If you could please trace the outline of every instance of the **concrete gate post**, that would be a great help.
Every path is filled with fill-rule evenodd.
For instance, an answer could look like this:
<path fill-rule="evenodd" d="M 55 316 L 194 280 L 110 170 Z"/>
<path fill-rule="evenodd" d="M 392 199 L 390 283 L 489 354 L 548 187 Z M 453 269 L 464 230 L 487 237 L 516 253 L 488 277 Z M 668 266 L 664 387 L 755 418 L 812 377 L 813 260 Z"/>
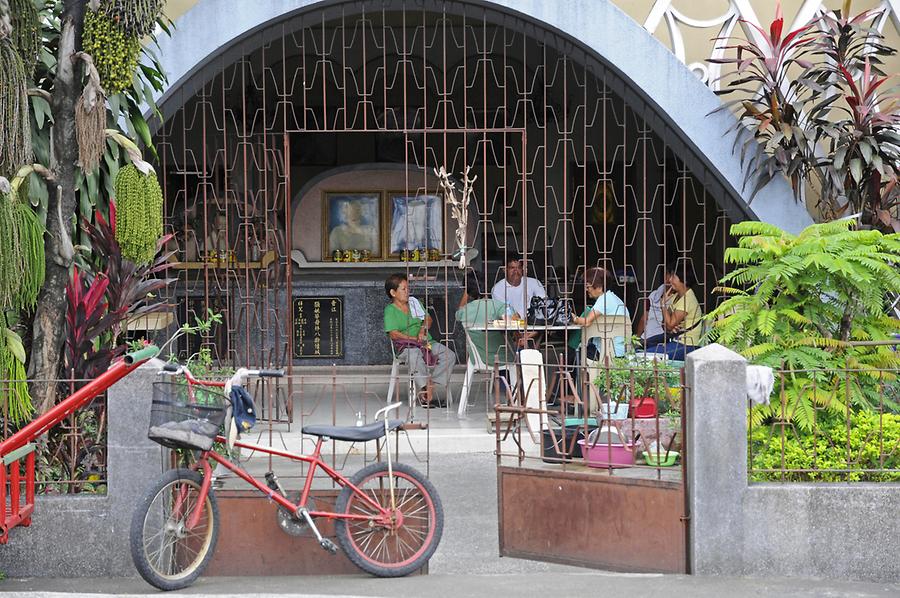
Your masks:
<path fill-rule="evenodd" d="M 742 501 L 747 485 L 747 460 L 746 399 L 746 361 L 743 357 L 719 344 L 712 344 L 688 354 L 685 366 L 687 393 L 686 399 L 687 487 L 690 518 L 689 550 L 692 572 L 704 574 L 732 574 L 743 569 L 743 563 L 734 561 L 744 543 L 744 517 Z"/>

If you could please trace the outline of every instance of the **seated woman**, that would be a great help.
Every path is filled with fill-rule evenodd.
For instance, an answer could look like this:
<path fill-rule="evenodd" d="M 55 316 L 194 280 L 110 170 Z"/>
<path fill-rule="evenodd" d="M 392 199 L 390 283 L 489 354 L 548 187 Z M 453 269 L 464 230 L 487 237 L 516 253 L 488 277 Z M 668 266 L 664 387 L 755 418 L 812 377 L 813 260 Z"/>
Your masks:
<path fill-rule="evenodd" d="M 588 296 L 595 300 L 593 306 L 586 310 L 583 316 L 573 318 L 572 323 L 581 326 L 588 326 L 601 316 L 624 316 L 630 320 L 630 314 L 623 301 L 614 293 L 608 290 L 608 280 L 611 275 L 606 269 L 596 267 L 588 270 L 585 275 L 585 286 Z M 571 335 L 568 343 L 570 363 L 576 363 L 581 340 L 582 331 L 577 331 Z M 625 355 L 625 337 L 613 337 L 613 342 L 615 357 L 621 357 Z M 591 344 L 588 348 L 588 359 L 596 359 L 599 354 L 599 347 L 596 339 L 591 339 Z"/>
<path fill-rule="evenodd" d="M 663 298 L 663 315 L 666 332 L 667 342 L 658 344 L 654 347 L 647 347 L 648 352 L 665 353 L 669 359 L 678 360 L 684 360 L 685 355 L 698 348 L 702 337 L 701 322 L 703 313 L 692 287 L 693 283 L 690 277 L 690 273 L 685 273 L 684 280 L 676 271 L 671 271 L 666 274 L 667 291 Z"/>
<path fill-rule="evenodd" d="M 406 275 L 398 273 L 389 276 L 385 283 L 385 292 L 392 301 L 384 309 L 384 330 L 388 335 L 397 353 L 405 358 L 419 390 L 419 404 L 427 409 L 432 406 L 445 407 L 445 402 L 432 401 L 432 396 L 426 354 L 430 353 L 436 360 L 431 380 L 447 389 L 451 373 L 456 360 L 455 354 L 441 343 L 434 341 L 428 332 L 431 320 L 418 300 L 409 295 L 408 281 Z"/>

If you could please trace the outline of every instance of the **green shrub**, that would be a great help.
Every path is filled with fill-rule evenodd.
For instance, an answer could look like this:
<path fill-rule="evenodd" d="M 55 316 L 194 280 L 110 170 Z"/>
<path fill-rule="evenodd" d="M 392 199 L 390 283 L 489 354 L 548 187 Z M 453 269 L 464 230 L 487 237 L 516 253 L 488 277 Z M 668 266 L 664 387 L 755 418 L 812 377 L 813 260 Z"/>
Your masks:
<path fill-rule="evenodd" d="M 758 426 L 753 429 L 750 440 L 750 480 L 755 482 L 772 481 L 800 482 L 805 481 L 833 482 L 850 481 L 854 482 L 867 481 L 875 482 L 900 481 L 900 471 L 861 471 L 868 469 L 883 470 L 900 469 L 900 416 L 888 413 L 882 414 L 871 411 L 859 411 L 850 415 L 848 444 L 848 425 L 844 416 L 820 414 L 814 433 L 786 423 L 783 435 L 778 426 Z M 784 474 L 778 471 L 758 471 L 767 469 L 783 470 Z M 845 472 L 829 471 L 836 469 L 850 470 Z M 796 471 L 813 469 L 818 471 Z"/>

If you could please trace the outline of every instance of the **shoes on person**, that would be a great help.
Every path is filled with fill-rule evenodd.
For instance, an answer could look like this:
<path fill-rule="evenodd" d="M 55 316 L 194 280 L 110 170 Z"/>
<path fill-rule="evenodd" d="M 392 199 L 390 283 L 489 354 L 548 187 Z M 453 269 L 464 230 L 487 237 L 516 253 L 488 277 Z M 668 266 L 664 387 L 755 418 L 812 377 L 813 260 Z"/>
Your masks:
<path fill-rule="evenodd" d="M 434 399 L 431 398 L 431 393 L 428 392 L 427 388 L 423 388 L 418 392 L 417 401 L 419 406 L 426 409 L 435 408 L 445 408 L 447 405 L 446 401 Z"/>

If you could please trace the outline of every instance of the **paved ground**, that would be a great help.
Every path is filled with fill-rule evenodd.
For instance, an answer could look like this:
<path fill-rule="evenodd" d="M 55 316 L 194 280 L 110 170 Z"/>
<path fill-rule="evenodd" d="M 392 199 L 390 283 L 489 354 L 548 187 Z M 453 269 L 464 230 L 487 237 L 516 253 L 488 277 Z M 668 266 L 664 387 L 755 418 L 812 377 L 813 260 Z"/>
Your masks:
<path fill-rule="evenodd" d="M 442 455 L 432 461 L 432 478 L 442 495 L 446 511 L 446 526 L 442 544 L 431 561 L 431 575 L 381 581 L 364 575 L 337 577 L 205 578 L 183 593 L 199 596 L 386 596 L 420 596 L 430 598 L 465 596 L 563 597 L 589 595 L 607 595 L 619 597 L 656 596 L 668 598 L 747 597 L 764 595 L 881 597 L 900 596 L 900 585 L 871 584 L 833 581 L 737 579 L 607 573 L 544 563 L 498 557 L 496 518 L 496 482 L 493 457 L 487 453 L 463 455 Z M 70 597 L 74 595 L 160 595 L 140 579 L 19 579 L 0 582 L 0 590 L 4 595 L 37 598 Z"/>

